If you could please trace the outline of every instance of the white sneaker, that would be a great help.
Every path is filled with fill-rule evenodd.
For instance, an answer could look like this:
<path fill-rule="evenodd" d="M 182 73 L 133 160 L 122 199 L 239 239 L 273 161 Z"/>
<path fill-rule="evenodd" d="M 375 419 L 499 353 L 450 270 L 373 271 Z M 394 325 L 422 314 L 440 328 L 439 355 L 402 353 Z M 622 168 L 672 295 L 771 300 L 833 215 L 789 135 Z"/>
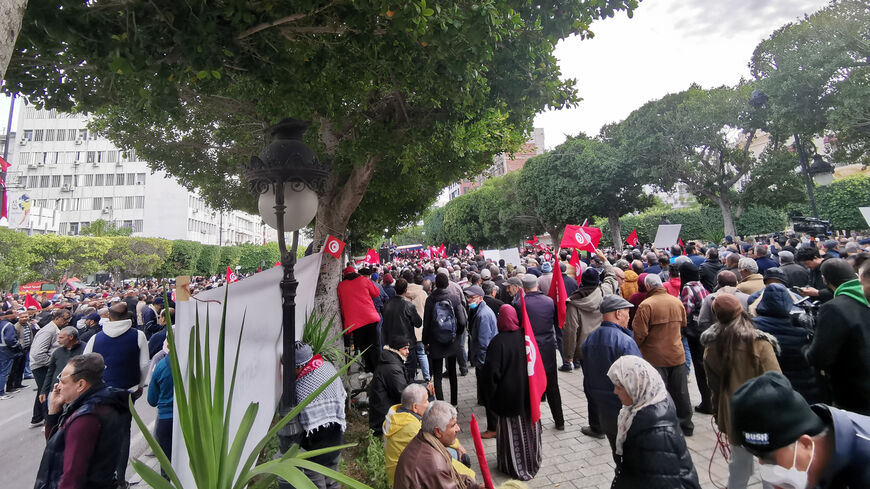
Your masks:
<path fill-rule="evenodd" d="M 14 396 L 3 394 L 5 395 L 0 396 L 0 400 L 5 400 L 10 399 Z"/>

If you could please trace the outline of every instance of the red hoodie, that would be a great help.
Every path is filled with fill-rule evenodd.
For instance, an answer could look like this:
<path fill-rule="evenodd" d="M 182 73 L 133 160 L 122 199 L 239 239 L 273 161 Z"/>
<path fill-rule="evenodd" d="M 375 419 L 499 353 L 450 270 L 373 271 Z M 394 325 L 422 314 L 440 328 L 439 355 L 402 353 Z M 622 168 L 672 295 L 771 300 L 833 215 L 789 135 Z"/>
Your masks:
<path fill-rule="evenodd" d="M 376 285 L 366 276 L 361 275 L 353 279 L 341 281 L 338 286 L 338 295 L 344 326 L 351 332 L 360 327 L 370 324 L 379 322 L 380 317 L 371 298 L 379 297 L 379 291 Z"/>
<path fill-rule="evenodd" d="M 667 283 L 666 281 L 663 285 L 669 294 L 675 297 L 679 298 L 681 290 L 681 281 L 679 277 L 671 277 Z"/>

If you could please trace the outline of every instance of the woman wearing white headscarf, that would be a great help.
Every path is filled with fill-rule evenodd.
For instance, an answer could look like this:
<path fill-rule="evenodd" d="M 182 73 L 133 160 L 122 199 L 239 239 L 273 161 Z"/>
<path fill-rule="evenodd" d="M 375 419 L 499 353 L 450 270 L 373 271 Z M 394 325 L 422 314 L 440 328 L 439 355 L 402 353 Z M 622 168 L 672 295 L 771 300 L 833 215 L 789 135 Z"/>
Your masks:
<path fill-rule="evenodd" d="M 699 481 L 682 433 L 673 403 L 668 396 L 662 378 L 651 364 L 637 356 L 623 356 L 613 363 L 607 373 L 614 386 L 614 390 L 623 405 L 618 416 L 615 447 L 616 469 L 612 489 L 642 487 L 646 489 L 668 488 L 700 489 Z"/>

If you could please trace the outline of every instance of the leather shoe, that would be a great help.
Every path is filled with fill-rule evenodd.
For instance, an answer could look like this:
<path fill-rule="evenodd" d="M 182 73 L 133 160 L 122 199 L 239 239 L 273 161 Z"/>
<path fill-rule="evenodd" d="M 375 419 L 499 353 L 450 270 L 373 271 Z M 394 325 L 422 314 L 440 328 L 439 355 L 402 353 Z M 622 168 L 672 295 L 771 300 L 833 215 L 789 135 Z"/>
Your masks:
<path fill-rule="evenodd" d="M 699 405 L 694 407 L 694 411 L 701 414 L 711 415 L 712 413 L 712 409 L 708 407 L 701 405 Z"/>
<path fill-rule="evenodd" d="M 497 433 L 494 431 L 486 431 L 482 433 L 481 434 L 481 438 L 484 439 L 491 439 L 496 437 Z"/>
<path fill-rule="evenodd" d="M 590 426 L 585 426 L 581 428 L 581 433 L 587 436 L 589 436 L 597 439 L 601 439 L 606 438 L 604 434 L 595 430 Z"/>
<path fill-rule="evenodd" d="M 568 363 L 566 363 L 559 367 L 560 372 L 561 371 L 566 372 L 571 372 L 573 371 L 573 367 L 572 364 Z"/>

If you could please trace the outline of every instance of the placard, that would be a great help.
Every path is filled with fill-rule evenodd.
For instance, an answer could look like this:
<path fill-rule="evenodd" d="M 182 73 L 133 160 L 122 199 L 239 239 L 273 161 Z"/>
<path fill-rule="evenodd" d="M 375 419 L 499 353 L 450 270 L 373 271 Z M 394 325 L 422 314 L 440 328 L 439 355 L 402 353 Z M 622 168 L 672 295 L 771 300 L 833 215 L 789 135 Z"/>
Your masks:
<path fill-rule="evenodd" d="M 505 260 L 505 264 L 511 264 L 517 266 L 521 265 L 521 260 L 519 252 L 517 248 L 512 248 L 508 249 L 504 249 L 499 251 L 500 258 Z"/>
<path fill-rule="evenodd" d="M 870 225 L 870 207 L 859 207 L 859 209 L 868 225 L 869 227 Z"/>
<path fill-rule="evenodd" d="M 485 260 L 490 260 L 497 265 L 501 257 L 498 249 L 494 250 L 483 250 L 482 253 Z"/>
<path fill-rule="evenodd" d="M 681 228 L 681 224 L 661 224 L 658 228 L 654 242 L 654 247 L 658 249 L 668 248 L 677 244 Z"/>

